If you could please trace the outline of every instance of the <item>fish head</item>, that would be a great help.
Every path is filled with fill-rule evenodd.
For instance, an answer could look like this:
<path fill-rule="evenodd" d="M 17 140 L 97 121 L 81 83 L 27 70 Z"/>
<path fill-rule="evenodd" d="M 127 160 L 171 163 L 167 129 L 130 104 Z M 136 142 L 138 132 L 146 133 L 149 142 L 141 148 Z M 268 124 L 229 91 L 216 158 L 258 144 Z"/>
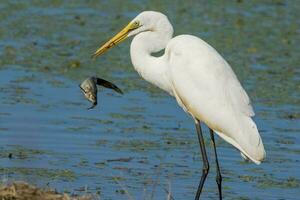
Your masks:
<path fill-rule="evenodd" d="M 79 86 L 82 91 L 84 95 L 88 100 L 94 104 L 97 104 L 97 87 L 94 79 L 92 77 L 90 78 L 89 78 L 83 81 Z"/>

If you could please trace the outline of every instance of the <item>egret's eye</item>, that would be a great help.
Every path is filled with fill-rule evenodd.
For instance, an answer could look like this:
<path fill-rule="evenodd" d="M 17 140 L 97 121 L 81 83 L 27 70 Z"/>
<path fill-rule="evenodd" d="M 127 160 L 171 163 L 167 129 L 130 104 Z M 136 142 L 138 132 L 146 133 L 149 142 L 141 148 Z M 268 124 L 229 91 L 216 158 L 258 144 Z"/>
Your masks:
<path fill-rule="evenodd" d="M 140 25 L 139 21 L 134 21 L 132 25 L 132 29 L 135 29 L 139 27 Z"/>

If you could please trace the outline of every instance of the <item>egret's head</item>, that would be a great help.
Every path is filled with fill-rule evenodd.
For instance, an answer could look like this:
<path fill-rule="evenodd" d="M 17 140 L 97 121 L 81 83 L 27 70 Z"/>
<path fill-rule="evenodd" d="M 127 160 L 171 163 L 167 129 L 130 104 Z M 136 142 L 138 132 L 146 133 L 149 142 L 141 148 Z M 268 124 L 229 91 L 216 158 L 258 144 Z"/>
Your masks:
<path fill-rule="evenodd" d="M 156 27 L 163 26 L 164 26 L 164 23 L 169 23 L 169 22 L 166 16 L 161 13 L 153 11 L 145 11 L 141 13 L 136 17 L 126 26 L 118 33 L 108 41 L 96 51 L 93 55 L 93 57 L 96 57 L 102 54 L 112 47 L 118 44 L 127 38 L 131 36 L 133 36 L 139 33 L 147 31 L 155 31 Z"/>

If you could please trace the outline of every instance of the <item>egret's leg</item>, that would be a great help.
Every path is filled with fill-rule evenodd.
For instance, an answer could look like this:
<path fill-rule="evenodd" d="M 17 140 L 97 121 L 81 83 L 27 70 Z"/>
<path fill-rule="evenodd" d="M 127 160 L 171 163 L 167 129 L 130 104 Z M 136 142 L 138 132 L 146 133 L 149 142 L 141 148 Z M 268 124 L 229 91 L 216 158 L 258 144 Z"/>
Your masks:
<path fill-rule="evenodd" d="M 199 200 L 200 198 L 200 196 L 204 183 L 209 171 L 209 163 L 208 161 L 206 152 L 205 147 L 204 141 L 201 128 L 200 121 L 197 120 L 195 124 L 196 126 L 197 133 L 200 146 L 201 153 L 203 162 L 203 166 L 201 179 L 199 184 L 195 198 L 195 200 Z"/>
<path fill-rule="evenodd" d="M 210 130 L 210 134 L 212 143 L 214 150 L 215 158 L 217 173 L 216 177 L 216 181 L 218 186 L 219 194 L 219 199 L 222 200 L 222 189 L 221 185 L 222 181 L 222 178 L 219 165 L 218 160 L 216 148 L 214 136 L 213 130 L 211 128 Z"/>

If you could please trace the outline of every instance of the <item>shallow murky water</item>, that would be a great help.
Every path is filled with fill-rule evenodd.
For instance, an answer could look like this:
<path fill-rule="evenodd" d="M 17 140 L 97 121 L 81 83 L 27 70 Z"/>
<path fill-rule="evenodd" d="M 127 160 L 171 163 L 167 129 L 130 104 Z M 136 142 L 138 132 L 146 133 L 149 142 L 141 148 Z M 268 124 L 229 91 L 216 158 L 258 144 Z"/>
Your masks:
<path fill-rule="evenodd" d="M 300 68 L 298 52 L 300 3 L 296 1 L 231 1 L 226 3 L 218 1 L 193 3 L 178 1 L 167 2 L 155 1 L 130 1 L 125 4 L 117 1 L 32 1 L 1 1 L 0 6 L 0 158 L 0 172 L 2 181 L 23 180 L 43 186 L 48 186 L 72 193 L 100 193 L 101 199 L 130 199 L 124 190 L 128 191 L 134 199 L 166 199 L 169 184 L 174 199 L 193 199 L 201 173 L 202 163 L 193 122 L 177 105 L 175 100 L 140 79 L 131 66 L 129 55 L 129 40 L 95 61 L 90 59 L 91 53 L 104 41 L 124 25 L 141 10 L 160 10 L 168 15 L 175 28 L 175 34 L 190 33 L 201 37 L 210 43 L 228 60 L 251 97 L 256 113 L 255 119 L 262 135 L 267 153 L 267 160 L 259 166 L 243 162 L 238 152 L 229 145 L 218 138 L 217 144 L 224 181 L 224 199 L 297 199 L 300 194 L 300 112 Z M 77 85 L 89 75 L 97 75 L 116 83 L 126 93 L 122 96 L 105 89 L 99 95 L 99 105 L 93 110 L 85 110 L 91 104 L 84 99 Z M 216 199 L 217 189 L 214 179 L 214 161 L 210 158 L 212 167 L 203 192 L 203 197 Z M 205 127 L 209 156 L 213 158 L 208 138 L 208 132 Z"/>

